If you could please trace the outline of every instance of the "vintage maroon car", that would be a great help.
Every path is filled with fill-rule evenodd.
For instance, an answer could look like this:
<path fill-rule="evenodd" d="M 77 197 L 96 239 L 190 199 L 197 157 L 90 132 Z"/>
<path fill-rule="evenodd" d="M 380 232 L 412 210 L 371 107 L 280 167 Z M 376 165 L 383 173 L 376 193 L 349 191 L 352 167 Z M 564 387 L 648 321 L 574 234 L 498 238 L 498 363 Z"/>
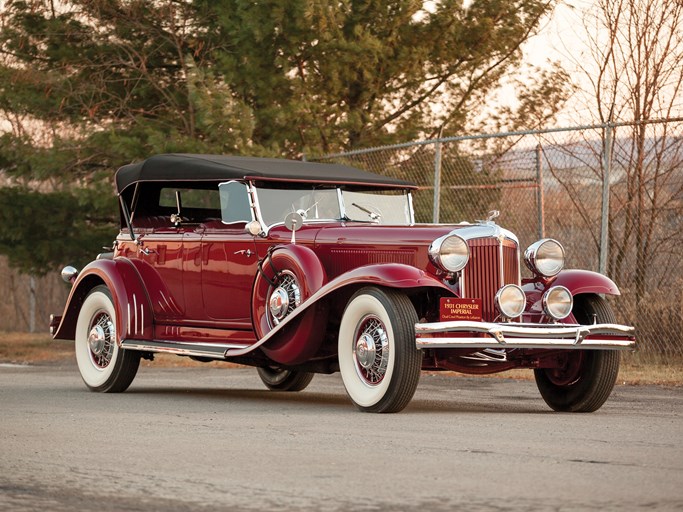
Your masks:
<path fill-rule="evenodd" d="M 633 328 L 617 324 L 604 295 L 619 295 L 618 287 L 604 275 L 582 270 L 564 270 L 564 249 L 555 239 L 543 239 L 531 245 L 522 256 L 534 277 L 521 279 L 521 254 L 517 236 L 494 223 L 495 211 L 487 221 L 451 225 L 415 224 L 411 193 L 413 184 L 345 166 L 272 159 L 167 153 L 121 168 L 116 175 L 122 227 L 111 252 L 100 255 L 80 272 L 65 267 L 62 277 L 74 283 L 63 315 L 51 318 L 51 331 L 56 339 L 74 340 L 79 370 L 88 389 L 116 393 L 127 389 L 136 375 L 141 358 L 152 359 L 155 352 L 171 353 L 203 361 L 222 360 L 255 366 L 265 385 L 272 390 L 301 391 L 316 373 L 340 372 L 349 398 L 362 411 L 397 412 L 411 401 L 422 370 L 450 370 L 474 375 L 519 368 L 533 369 L 541 395 L 552 409 L 560 411 L 595 411 L 611 393 L 619 369 L 620 350 L 634 348 Z"/>

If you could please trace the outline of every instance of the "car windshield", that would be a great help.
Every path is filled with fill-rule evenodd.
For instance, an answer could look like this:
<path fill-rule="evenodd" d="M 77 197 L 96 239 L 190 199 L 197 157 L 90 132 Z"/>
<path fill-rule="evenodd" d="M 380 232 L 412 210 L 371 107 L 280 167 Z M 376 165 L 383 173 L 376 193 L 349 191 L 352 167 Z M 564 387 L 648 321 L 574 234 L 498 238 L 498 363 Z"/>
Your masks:
<path fill-rule="evenodd" d="M 267 226 L 283 222 L 288 214 L 294 212 L 301 214 L 305 221 L 326 220 L 347 220 L 389 225 L 408 225 L 412 223 L 411 208 L 408 194 L 403 191 L 371 190 L 362 191 L 354 190 L 342 190 L 341 194 L 343 203 L 344 216 L 339 203 L 338 189 L 332 188 L 284 188 L 256 187 L 261 216 Z"/>
<path fill-rule="evenodd" d="M 337 190 L 333 188 L 320 188 L 292 189 L 256 187 L 261 216 L 266 225 L 271 225 L 283 222 L 287 214 L 298 211 L 306 221 L 321 219 L 327 220 L 340 219 L 341 215 Z"/>
<path fill-rule="evenodd" d="M 408 193 L 401 191 L 358 191 L 344 190 L 342 194 L 345 210 L 346 219 L 357 221 L 371 222 L 388 225 L 411 225 L 411 211 Z"/>

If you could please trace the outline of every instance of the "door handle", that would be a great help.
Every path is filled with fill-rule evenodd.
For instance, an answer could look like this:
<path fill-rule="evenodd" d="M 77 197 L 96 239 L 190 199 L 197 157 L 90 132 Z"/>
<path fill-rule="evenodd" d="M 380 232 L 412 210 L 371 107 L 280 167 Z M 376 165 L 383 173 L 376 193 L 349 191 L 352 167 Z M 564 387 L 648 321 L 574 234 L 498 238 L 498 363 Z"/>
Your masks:
<path fill-rule="evenodd" d="M 243 254 L 247 256 L 247 257 L 251 257 L 254 253 L 249 249 L 245 249 L 247 250 L 241 250 L 234 252 L 235 255 L 239 254 Z"/>

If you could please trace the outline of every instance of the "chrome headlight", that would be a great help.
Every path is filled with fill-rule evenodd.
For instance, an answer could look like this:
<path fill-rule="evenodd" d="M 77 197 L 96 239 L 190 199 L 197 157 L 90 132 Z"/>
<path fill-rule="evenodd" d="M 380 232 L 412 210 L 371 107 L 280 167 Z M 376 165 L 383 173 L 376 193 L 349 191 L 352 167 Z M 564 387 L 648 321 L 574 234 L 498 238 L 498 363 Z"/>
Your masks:
<path fill-rule="evenodd" d="M 469 248 L 464 239 L 457 235 L 450 234 L 439 238 L 433 241 L 429 248 L 429 254 L 430 258 L 435 265 L 444 270 L 450 272 L 456 272 L 464 268 L 469 259 Z"/>
<path fill-rule="evenodd" d="M 564 250 L 561 244 L 553 239 L 542 239 L 529 246 L 525 252 L 524 256 L 526 264 L 530 270 L 536 274 L 539 274 L 545 277 L 551 277 L 556 275 L 563 269 L 565 256 Z"/>
<path fill-rule="evenodd" d="M 519 316 L 524 312 L 526 304 L 526 296 L 523 290 L 518 286 L 513 284 L 509 284 L 502 287 L 497 293 L 495 297 L 495 304 L 501 315 L 507 318 L 515 318 Z"/>
<path fill-rule="evenodd" d="M 546 291 L 542 298 L 542 304 L 544 312 L 549 316 L 557 320 L 561 320 L 567 317 L 571 313 L 573 305 L 573 298 L 570 291 L 563 286 L 555 286 Z"/>

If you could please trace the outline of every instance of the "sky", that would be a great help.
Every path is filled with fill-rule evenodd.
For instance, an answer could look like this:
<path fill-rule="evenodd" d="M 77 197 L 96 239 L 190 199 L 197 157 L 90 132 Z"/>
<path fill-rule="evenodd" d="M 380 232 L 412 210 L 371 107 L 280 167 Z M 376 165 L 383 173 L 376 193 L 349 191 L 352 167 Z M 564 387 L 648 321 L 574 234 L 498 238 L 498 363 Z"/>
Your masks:
<path fill-rule="evenodd" d="M 524 48 L 526 62 L 542 66 L 547 60 L 558 60 L 569 74 L 579 90 L 567 104 L 557 121 L 559 126 L 595 123 L 596 119 L 591 113 L 595 103 L 593 87 L 581 66 L 590 69 L 593 63 L 584 21 L 587 15 L 593 14 L 596 8 L 594 0 L 564 0 L 557 5 L 551 17 L 541 25 L 539 34 L 528 41 Z M 672 116 L 683 116 L 683 100 L 672 110 Z M 673 47 L 672 51 L 681 51 Z M 666 88 L 663 95 L 667 96 Z M 671 92 L 667 95 L 671 99 Z"/>
<path fill-rule="evenodd" d="M 582 19 L 587 9 L 592 8 L 592 0 L 565 0 L 556 6 L 551 16 L 542 22 L 538 33 L 523 45 L 524 61 L 529 64 L 540 67 L 547 67 L 549 62 L 558 61 L 566 71 L 570 73 L 573 79 L 581 89 L 586 90 L 591 86 L 577 69 L 576 62 L 581 59 L 581 54 L 587 50 Z M 557 119 L 557 125 L 565 127 L 592 122 L 580 94 L 570 100 Z M 511 86 L 504 86 L 501 93 L 501 101 L 505 103 L 514 103 L 515 91 Z M 472 0 L 465 0 L 466 3 Z"/>

